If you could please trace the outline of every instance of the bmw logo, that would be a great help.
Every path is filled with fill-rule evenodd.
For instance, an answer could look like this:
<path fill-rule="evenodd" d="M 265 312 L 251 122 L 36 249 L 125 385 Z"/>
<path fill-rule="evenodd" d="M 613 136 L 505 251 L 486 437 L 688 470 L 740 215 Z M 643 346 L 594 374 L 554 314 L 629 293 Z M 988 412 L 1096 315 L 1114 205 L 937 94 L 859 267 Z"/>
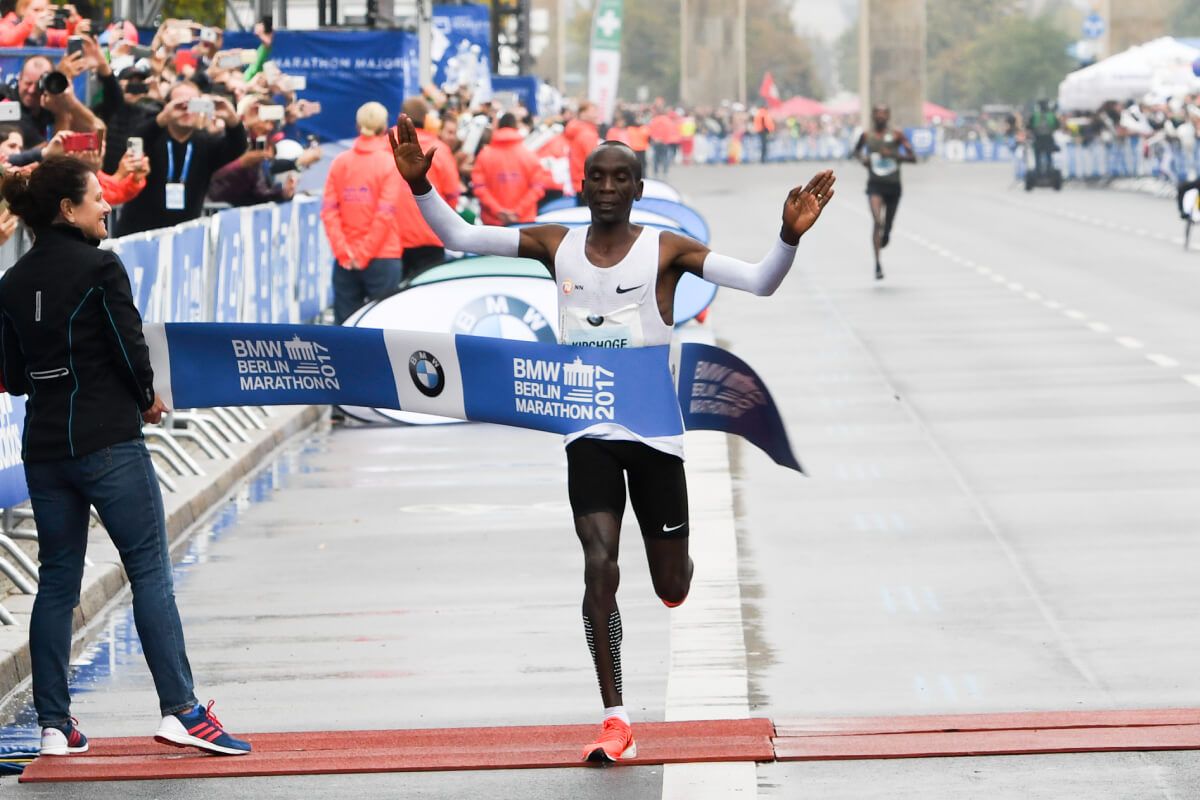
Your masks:
<path fill-rule="evenodd" d="M 456 332 L 473 335 L 522 341 L 539 341 L 555 344 L 557 337 L 549 320 L 534 307 L 519 298 L 508 295 L 496 294 L 478 298 L 462 307 L 455 316 L 454 328 Z"/>
<path fill-rule="evenodd" d="M 442 392 L 445 385 L 445 378 L 443 369 L 437 358 L 426 351 L 418 350 L 411 355 L 408 363 L 410 375 L 416 388 L 424 395 L 428 397 L 436 397 Z"/>
<path fill-rule="evenodd" d="M 593 315 L 587 315 L 587 322 L 594 327 L 598 327 L 602 325 L 605 321 L 605 317 L 600 315 Z"/>

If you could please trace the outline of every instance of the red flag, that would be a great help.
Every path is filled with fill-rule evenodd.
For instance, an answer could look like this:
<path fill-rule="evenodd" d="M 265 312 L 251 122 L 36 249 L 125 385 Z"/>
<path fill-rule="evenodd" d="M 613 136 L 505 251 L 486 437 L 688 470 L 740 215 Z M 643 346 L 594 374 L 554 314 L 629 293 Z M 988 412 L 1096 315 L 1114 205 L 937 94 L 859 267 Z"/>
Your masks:
<path fill-rule="evenodd" d="M 759 89 L 759 94 L 766 102 L 769 108 L 774 108 L 780 105 L 781 101 L 778 90 L 771 74 L 768 70 L 765 74 Z"/>

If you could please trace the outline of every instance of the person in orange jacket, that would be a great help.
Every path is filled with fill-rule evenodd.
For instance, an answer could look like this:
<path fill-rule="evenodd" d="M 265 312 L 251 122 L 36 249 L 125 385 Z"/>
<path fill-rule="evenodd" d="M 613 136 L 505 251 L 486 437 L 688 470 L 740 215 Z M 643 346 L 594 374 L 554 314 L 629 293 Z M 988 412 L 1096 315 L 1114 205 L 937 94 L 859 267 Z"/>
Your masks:
<path fill-rule="evenodd" d="M 753 125 L 753 130 L 760 139 L 761 151 L 760 163 L 765 163 L 768 159 L 768 153 L 770 141 L 775 129 L 775 120 L 766 106 L 761 106 L 756 110 Z"/>
<path fill-rule="evenodd" d="M 627 142 L 637 157 L 642 173 L 646 174 L 648 168 L 647 153 L 650 148 L 650 138 L 648 126 L 639 123 L 633 112 L 625 111 L 625 127 Z"/>
<path fill-rule="evenodd" d="M 579 108 L 577 118 L 569 122 L 563 132 L 569 144 L 570 173 L 572 187 L 578 203 L 582 204 L 582 187 L 586 159 L 600 143 L 598 128 L 599 118 L 599 108 L 589 101 L 584 101 Z"/>
<path fill-rule="evenodd" d="M 445 250 L 442 242 L 424 220 L 407 184 L 398 176 L 393 166 L 390 179 L 394 184 L 398 199 L 395 214 L 403 248 L 403 276 L 410 278 L 427 268 L 445 261 Z M 412 119 L 417 131 L 418 142 L 425 153 L 434 148 L 433 163 L 429 173 L 430 182 L 451 208 L 456 208 L 462 189 L 457 162 L 450 150 L 435 133 L 425 128 L 430 106 L 423 97 L 415 96 L 405 99 L 401 111 Z"/>
<path fill-rule="evenodd" d="M 667 178 L 673 154 L 672 149 L 679 141 L 679 126 L 666 111 L 661 111 L 651 119 L 648 127 L 653 153 L 653 176 Z"/>
<path fill-rule="evenodd" d="M 506 112 L 498 120 L 496 130 L 488 144 L 477 155 L 472 175 L 472 184 L 475 196 L 480 201 L 482 222 L 486 225 L 503 225 L 534 221 L 537 213 L 537 201 L 545 194 L 541 182 L 542 167 L 536 156 L 524 146 L 524 138 L 518 129 L 515 115 Z"/>
<path fill-rule="evenodd" d="M 535 153 L 542 167 L 541 181 L 545 193 L 539 202 L 539 209 L 547 203 L 565 196 L 574 196 L 570 180 L 569 155 L 570 149 L 569 143 L 564 134 L 560 132 L 541 145 Z"/>
<path fill-rule="evenodd" d="M 357 109 L 356 122 L 360 135 L 349 150 L 338 155 L 331 164 L 326 182 L 321 216 L 336 262 L 333 277 L 335 323 L 340 324 L 367 301 L 387 297 L 396 287 L 401 279 L 403 250 L 396 214 L 400 199 L 390 147 L 384 134 L 388 127 L 388 112 L 380 102 L 369 102 Z"/>

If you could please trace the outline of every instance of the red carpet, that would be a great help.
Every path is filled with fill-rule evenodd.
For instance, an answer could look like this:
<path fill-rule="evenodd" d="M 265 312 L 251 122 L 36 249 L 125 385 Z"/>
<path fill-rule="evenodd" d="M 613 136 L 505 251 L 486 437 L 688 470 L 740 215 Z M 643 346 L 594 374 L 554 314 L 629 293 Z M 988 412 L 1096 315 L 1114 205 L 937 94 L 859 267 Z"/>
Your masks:
<path fill-rule="evenodd" d="M 181 749 L 158 744 L 148 737 L 133 739 L 92 739 L 89 753 L 77 756 L 39 758 L 25 770 L 20 782 L 42 782 L 262 776 L 375 772 L 541 768 L 593 766 L 579 760 L 582 747 L 600 730 L 596 724 L 567 726 L 360 731 L 246 735 L 255 748 L 251 755 L 234 757 L 206 755 L 191 748 Z M 642 723 L 635 726 L 639 758 L 620 763 L 638 765 L 710 761 L 771 761 L 774 757 L 771 741 L 773 726 L 765 719 L 700 722 Z"/>
<path fill-rule="evenodd" d="M 1200 708 L 1077 712 L 1028 712 L 996 714 L 860 718 L 802 718 L 773 723 L 767 719 L 635 724 L 640 758 L 621 763 L 632 765 L 702 762 L 828 760 L 1152 750 L 1200 749 Z M 250 734 L 255 751 L 243 757 L 222 757 L 157 744 L 149 737 L 130 739 L 93 739 L 87 755 L 38 759 L 26 769 L 21 782 L 90 781 L 417 771 L 543 768 L 590 766 L 579 760 L 580 748 L 598 731 L 596 725 Z"/>
<path fill-rule="evenodd" d="M 899 758 L 953 756 L 1191 749 L 1200 749 L 1200 708 L 1076 712 L 1028 712 L 995 714 L 868 718 L 810 719 L 779 721 L 774 742 L 778 761 Z"/>

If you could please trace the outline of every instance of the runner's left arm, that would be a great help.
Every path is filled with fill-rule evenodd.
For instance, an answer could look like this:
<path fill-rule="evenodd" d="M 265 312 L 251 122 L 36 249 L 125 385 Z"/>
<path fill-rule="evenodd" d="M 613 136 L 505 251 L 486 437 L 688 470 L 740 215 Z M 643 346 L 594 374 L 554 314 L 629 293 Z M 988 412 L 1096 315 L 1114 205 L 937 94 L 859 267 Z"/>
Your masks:
<path fill-rule="evenodd" d="M 917 163 L 918 160 L 913 147 L 911 143 L 902 131 L 898 131 L 897 161 L 904 163 Z"/>
<path fill-rule="evenodd" d="M 834 195 L 833 187 L 836 179 L 832 171 L 827 170 L 818 174 L 804 187 L 795 187 L 789 194 L 783 208 L 783 222 L 779 236 L 763 259 L 755 264 L 713 252 L 698 242 L 669 234 L 678 248 L 673 264 L 678 268 L 696 275 L 718 285 L 750 292 L 759 296 L 772 295 L 791 269 L 800 237 L 816 223 L 824 207 Z"/>

